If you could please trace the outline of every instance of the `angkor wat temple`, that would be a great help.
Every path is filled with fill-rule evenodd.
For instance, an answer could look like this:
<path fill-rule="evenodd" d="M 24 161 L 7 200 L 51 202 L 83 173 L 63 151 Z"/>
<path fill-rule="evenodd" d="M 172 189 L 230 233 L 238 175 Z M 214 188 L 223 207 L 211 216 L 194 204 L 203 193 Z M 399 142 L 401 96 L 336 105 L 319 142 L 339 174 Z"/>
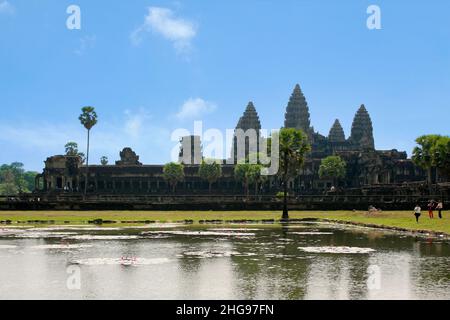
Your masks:
<path fill-rule="evenodd" d="M 426 179 L 423 170 L 414 165 L 405 152 L 394 150 L 383 151 L 375 149 L 372 120 L 364 104 L 358 109 L 354 118 L 350 134 L 347 138 L 339 120 L 334 121 L 327 137 L 317 132 L 311 125 L 309 106 L 298 84 L 287 103 L 284 127 L 302 129 L 309 138 L 312 148 L 301 174 L 290 181 L 289 186 L 291 194 L 305 195 L 310 194 L 323 194 L 332 188 L 332 179 L 319 179 L 318 170 L 322 159 L 330 155 L 339 155 L 347 162 L 347 175 L 332 189 L 345 190 L 349 193 L 374 192 L 378 190 L 396 190 L 405 194 L 417 192 L 417 188 L 399 188 L 399 186 L 418 185 Z M 163 178 L 163 165 L 144 165 L 139 160 L 139 156 L 130 148 L 125 148 L 120 153 L 120 159 L 113 165 L 89 165 L 88 192 L 92 194 L 116 194 L 120 195 L 133 194 L 161 195 L 172 193 Z M 80 193 L 84 190 L 86 168 L 79 157 L 59 155 L 46 158 L 44 172 L 37 177 L 37 185 L 43 186 L 41 193 Z M 199 137 L 184 137 L 181 142 L 180 161 L 188 154 L 193 154 L 190 162 L 184 161 L 185 178 L 176 189 L 177 194 L 190 195 L 208 194 L 208 183 L 198 176 L 198 164 L 201 159 L 201 142 Z M 224 163 L 222 169 L 223 175 L 213 186 L 213 193 L 217 195 L 232 194 L 243 194 L 243 185 L 234 180 L 234 165 Z M 237 124 L 236 129 L 255 129 L 258 133 L 261 129 L 260 119 L 254 105 L 251 101 Z M 273 195 L 280 190 L 280 182 L 276 176 L 272 176 L 254 192 L 263 195 Z"/>

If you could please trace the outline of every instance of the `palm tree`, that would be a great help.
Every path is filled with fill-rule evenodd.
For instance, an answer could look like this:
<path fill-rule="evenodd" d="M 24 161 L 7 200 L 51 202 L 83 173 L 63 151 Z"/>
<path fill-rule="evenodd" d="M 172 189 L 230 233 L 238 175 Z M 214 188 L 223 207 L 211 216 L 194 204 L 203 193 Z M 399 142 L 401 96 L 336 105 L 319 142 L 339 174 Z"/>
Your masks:
<path fill-rule="evenodd" d="M 82 108 L 82 113 L 79 117 L 80 122 L 87 130 L 87 144 L 86 167 L 86 174 L 85 183 L 84 194 L 88 193 L 87 192 L 88 185 L 89 163 L 89 159 L 90 137 L 90 131 L 97 123 L 97 118 L 98 118 L 96 113 L 94 107 L 88 106 Z"/>
<path fill-rule="evenodd" d="M 248 197 L 249 191 L 249 187 L 251 176 L 250 178 L 251 172 L 251 164 L 245 163 L 238 163 L 234 168 L 234 175 L 236 180 L 242 183 L 243 187 L 244 187 L 244 191 L 247 197 Z"/>
<path fill-rule="evenodd" d="M 199 168 L 198 173 L 201 178 L 207 181 L 208 181 L 209 187 L 209 193 L 211 193 L 212 185 L 215 182 L 221 177 L 222 173 L 222 168 L 219 162 L 215 160 L 208 159 L 203 161 L 202 162 Z"/>
<path fill-rule="evenodd" d="M 282 177 L 283 187 L 283 209 L 282 220 L 286 220 L 289 219 L 287 204 L 287 196 L 288 182 L 289 178 L 296 176 L 304 163 L 306 153 L 311 150 L 310 144 L 308 142 L 308 138 L 302 130 L 291 128 L 282 128 L 279 133 L 279 150 L 280 172 Z"/>
<path fill-rule="evenodd" d="M 172 188 L 172 192 L 175 193 L 176 187 L 178 183 L 184 180 L 184 168 L 182 164 L 172 162 L 166 164 L 163 169 L 163 177 Z"/>

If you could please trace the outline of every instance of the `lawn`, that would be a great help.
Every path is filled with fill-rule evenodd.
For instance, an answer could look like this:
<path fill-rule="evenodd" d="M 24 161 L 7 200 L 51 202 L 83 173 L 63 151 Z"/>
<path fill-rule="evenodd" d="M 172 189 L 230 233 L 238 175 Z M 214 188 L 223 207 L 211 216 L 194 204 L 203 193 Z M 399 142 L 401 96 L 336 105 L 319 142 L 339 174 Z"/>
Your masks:
<path fill-rule="evenodd" d="M 41 211 L 0 211 L 0 221 L 10 220 L 14 223 L 19 222 L 24 222 L 37 220 L 44 221 L 54 220 L 56 224 L 69 223 L 73 224 L 78 223 L 86 223 L 90 220 L 99 219 L 117 221 L 143 221 L 148 220 L 166 222 L 170 222 L 186 220 L 192 220 L 195 222 L 202 220 L 251 220 L 274 219 L 278 220 L 281 216 L 281 211 L 174 211 L 170 212 L 162 211 Z M 403 228 L 411 230 L 426 230 L 450 234 L 450 212 L 443 212 L 444 219 L 438 219 L 435 212 L 435 219 L 432 220 L 428 218 L 428 213 L 424 212 L 421 217 L 419 225 L 416 223 L 412 211 L 391 211 L 379 212 L 368 216 L 366 211 L 290 211 L 290 217 L 295 219 L 304 218 L 316 218 L 368 224 L 374 224 L 382 226 Z"/>

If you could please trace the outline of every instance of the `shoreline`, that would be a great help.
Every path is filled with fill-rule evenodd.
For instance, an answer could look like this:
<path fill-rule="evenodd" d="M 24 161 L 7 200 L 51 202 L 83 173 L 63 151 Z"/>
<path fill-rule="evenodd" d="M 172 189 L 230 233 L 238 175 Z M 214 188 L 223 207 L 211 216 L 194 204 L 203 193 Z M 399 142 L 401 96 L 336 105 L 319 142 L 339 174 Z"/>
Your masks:
<path fill-rule="evenodd" d="M 208 224 L 253 224 L 257 223 L 266 224 L 306 222 L 324 222 L 401 232 L 419 236 L 430 236 L 440 238 L 450 238 L 450 221 L 449 212 L 443 212 L 443 220 L 437 217 L 430 219 L 423 214 L 420 223 L 417 225 L 410 211 L 392 211 L 380 212 L 369 215 L 363 211 L 291 211 L 289 221 L 280 220 L 280 212 L 276 211 L 269 212 L 257 211 L 185 211 L 161 212 L 143 211 L 139 212 L 127 211 L 89 211 L 83 212 L 61 211 L 37 212 L 33 211 L 11 212 L 0 211 L 0 228 L 11 226 L 28 226 L 86 224 L 86 225 L 131 224 L 174 223 L 197 224 L 201 225 Z"/>

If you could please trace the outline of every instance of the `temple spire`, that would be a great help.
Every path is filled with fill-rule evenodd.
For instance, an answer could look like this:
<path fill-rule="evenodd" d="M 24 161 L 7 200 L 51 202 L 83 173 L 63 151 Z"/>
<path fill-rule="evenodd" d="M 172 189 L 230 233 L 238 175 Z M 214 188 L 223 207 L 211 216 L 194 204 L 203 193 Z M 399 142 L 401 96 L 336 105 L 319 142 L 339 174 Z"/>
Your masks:
<path fill-rule="evenodd" d="M 238 125 L 237 123 L 236 129 L 248 130 L 249 129 L 254 129 L 258 131 L 261 130 L 261 125 L 259 117 L 255 107 L 252 101 L 250 101 L 247 106 L 245 111 L 243 115 L 239 120 Z"/>
<path fill-rule="evenodd" d="M 343 129 L 338 119 L 336 119 L 329 133 L 329 137 L 328 137 L 330 142 L 334 143 L 339 142 L 337 143 L 344 142 L 345 142 L 345 134 Z"/>
<path fill-rule="evenodd" d="M 235 134 L 233 139 L 232 152 L 231 156 L 235 164 L 244 159 L 247 159 L 250 154 L 257 153 L 259 150 L 259 142 L 261 126 L 260 120 L 258 114 L 254 105 L 252 101 L 250 101 L 247 106 L 244 113 L 240 118 L 236 127 Z M 248 136 L 242 136 L 243 140 L 238 141 L 238 137 L 237 133 L 238 129 L 243 130 L 243 134 Z M 249 136 L 253 136 L 256 140 L 252 141 L 251 145 Z M 243 143 L 240 147 L 244 149 L 242 150 L 238 150 L 238 144 Z M 251 133 L 251 129 L 255 130 L 255 132 Z M 239 152 L 243 150 L 243 154 Z"/>
<path fill-rule="evenodd" d="M 307 102 L 303 93 L 299 85 L 297 84 L 294 89 L 287 106 L 285 116 L 285 128 L 291 128 L 302 129 L 307 134 L 310 130 L 310 117 L 309 108 Z"/>
<path fill-rule="evenodd" d="M 374 143 L 373 131 L 372 122 L 369 114 L 363 103 L 357 112 L 353 121 L 350 139 L 349 139 L 352 144 L 357 148 L 361 150 L 372 150 L 375 148 Z"/>

